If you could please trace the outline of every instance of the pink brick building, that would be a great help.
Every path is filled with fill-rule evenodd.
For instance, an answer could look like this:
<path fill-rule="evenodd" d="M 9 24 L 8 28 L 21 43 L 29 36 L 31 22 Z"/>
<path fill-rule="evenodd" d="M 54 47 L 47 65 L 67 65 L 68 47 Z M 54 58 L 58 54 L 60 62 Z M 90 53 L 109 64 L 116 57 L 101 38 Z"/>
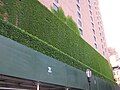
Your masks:
<path fill-rule="evenodd" d="M 79 29 L 80 27 L 79 31 L 81 35 L 82 38 L 87 42 L 94 48 L 103 56 L 107 59 L 108 59 L 108 55 L 106 43 L 104 32 L 103 26 L 100 13 L 99 9 L 98 5 L 99 6 L 98 0 L 39 0 L 42 4 L 46 6 L 50 11 L 52 7 L 53 9 L 57 10 L 60 6 L 62 8 L 66 16 L 71 16 L 76 23 L 78 27 Z"/>

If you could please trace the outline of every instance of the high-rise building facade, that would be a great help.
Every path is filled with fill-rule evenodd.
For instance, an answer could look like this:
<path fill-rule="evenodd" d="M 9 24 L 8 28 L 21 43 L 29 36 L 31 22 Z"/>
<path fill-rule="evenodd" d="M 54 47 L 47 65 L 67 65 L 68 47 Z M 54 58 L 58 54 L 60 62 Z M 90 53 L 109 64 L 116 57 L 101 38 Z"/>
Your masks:
<path fill-rule="evenodd" d="M 40 2 L 44 5 L 45 5 L 50 11 L 51 9 L 52 8 L 57 11 L 60 6 L 63 10 L 65 15 L 67 16 L 71 16 L 72 18 L 76 23 L 78 27 L 78 29 L 80 33 L 82 38 L 87 42 L 94 48 L 103 56 L 107 59 L 108 59 L 108 56 L 106 42 L 104 32 L 101 16 L 100 11 L 98 6 L 99 6 L 98 0 L 39 0 L 39 2 Z"/>

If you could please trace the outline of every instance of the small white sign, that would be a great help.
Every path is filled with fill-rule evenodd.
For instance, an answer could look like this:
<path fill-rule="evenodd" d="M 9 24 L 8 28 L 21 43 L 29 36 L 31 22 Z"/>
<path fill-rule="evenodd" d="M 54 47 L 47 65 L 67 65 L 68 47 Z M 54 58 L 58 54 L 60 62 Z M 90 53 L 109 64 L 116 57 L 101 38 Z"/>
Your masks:
<path fill-rule="evenodd" d="M 92 73 L 90 69 L 87 69 L 86 72 L 87 77 L 91 77 L 92 75 Z"/>
<path fill-rule="evenodd" d="M 48 73 L 52 73 L 52 68 L 50 67 L 48 67 Z"/>

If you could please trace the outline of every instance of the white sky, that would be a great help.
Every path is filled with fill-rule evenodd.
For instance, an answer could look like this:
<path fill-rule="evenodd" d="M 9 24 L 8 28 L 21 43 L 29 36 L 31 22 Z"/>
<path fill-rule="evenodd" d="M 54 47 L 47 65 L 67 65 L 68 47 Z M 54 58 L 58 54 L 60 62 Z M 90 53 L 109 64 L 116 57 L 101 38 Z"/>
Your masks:
<path fill-rule="evenodd" d="M 99 0 L 99 6 L 102 17 L 102 19 L 104 27 L 105 34 L 107 42 L 108 47 L 111 47 L 116 49 L 116 50 L 119 54 L 120 56 L 120 0 Z"/>

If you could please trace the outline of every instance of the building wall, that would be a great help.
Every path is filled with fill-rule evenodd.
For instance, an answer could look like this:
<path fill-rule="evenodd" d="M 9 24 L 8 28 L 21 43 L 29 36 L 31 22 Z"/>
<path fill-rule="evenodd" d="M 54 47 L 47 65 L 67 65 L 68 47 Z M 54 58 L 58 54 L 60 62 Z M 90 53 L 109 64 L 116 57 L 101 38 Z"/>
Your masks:
<path fill-rule="evenodd" d="M 66 16 L 71 16 L 76 23 L 79 29 L 80 28 L 81 28 L 80 33 L 82 38 L 87 42 L 93 47 L 102 55 L 107 59 L 108 59 L 108 56 L 106 42 L 104 32 L 103 26 L 100 13 L 98 0 L 37 0 L 39 1 L 44 5 L 45 5 L 50 11 L 52 7 L 53 8 L 55 9 L 59 7 L 63 7 L 62 8 Z M 79 11 L 79 15 L 78 13 Z"/>
<path fill-rule="evenodd" d="M 113 48 L 109 47 L 108 50 L 109 62 L 111 63 L 112 67 L 119 66 L 120 66 L 120 59 L 117 51 Z"/>
<path fill-rule="evenodd" d="M 108 50 L 109 61 L 110 61 L 112 67 L 114 67 L 113 71 L 114 79 L 115 79 L 117 84 L 120 85 L 120 68 L 119 70 L 120 64 L 120 59 L 118 54 L 116 50 L 114 49 L 116 48 L 113 48 L 109 47 Z M 116 68 L 115 69 L 115 67 L 116 67 Z"/>
<path fill-rule="evenodd" d="M 115 69 L 113 70 L 114 76 L 115 79 L 117 84 L 120 85 L 120 69 Z"/>

